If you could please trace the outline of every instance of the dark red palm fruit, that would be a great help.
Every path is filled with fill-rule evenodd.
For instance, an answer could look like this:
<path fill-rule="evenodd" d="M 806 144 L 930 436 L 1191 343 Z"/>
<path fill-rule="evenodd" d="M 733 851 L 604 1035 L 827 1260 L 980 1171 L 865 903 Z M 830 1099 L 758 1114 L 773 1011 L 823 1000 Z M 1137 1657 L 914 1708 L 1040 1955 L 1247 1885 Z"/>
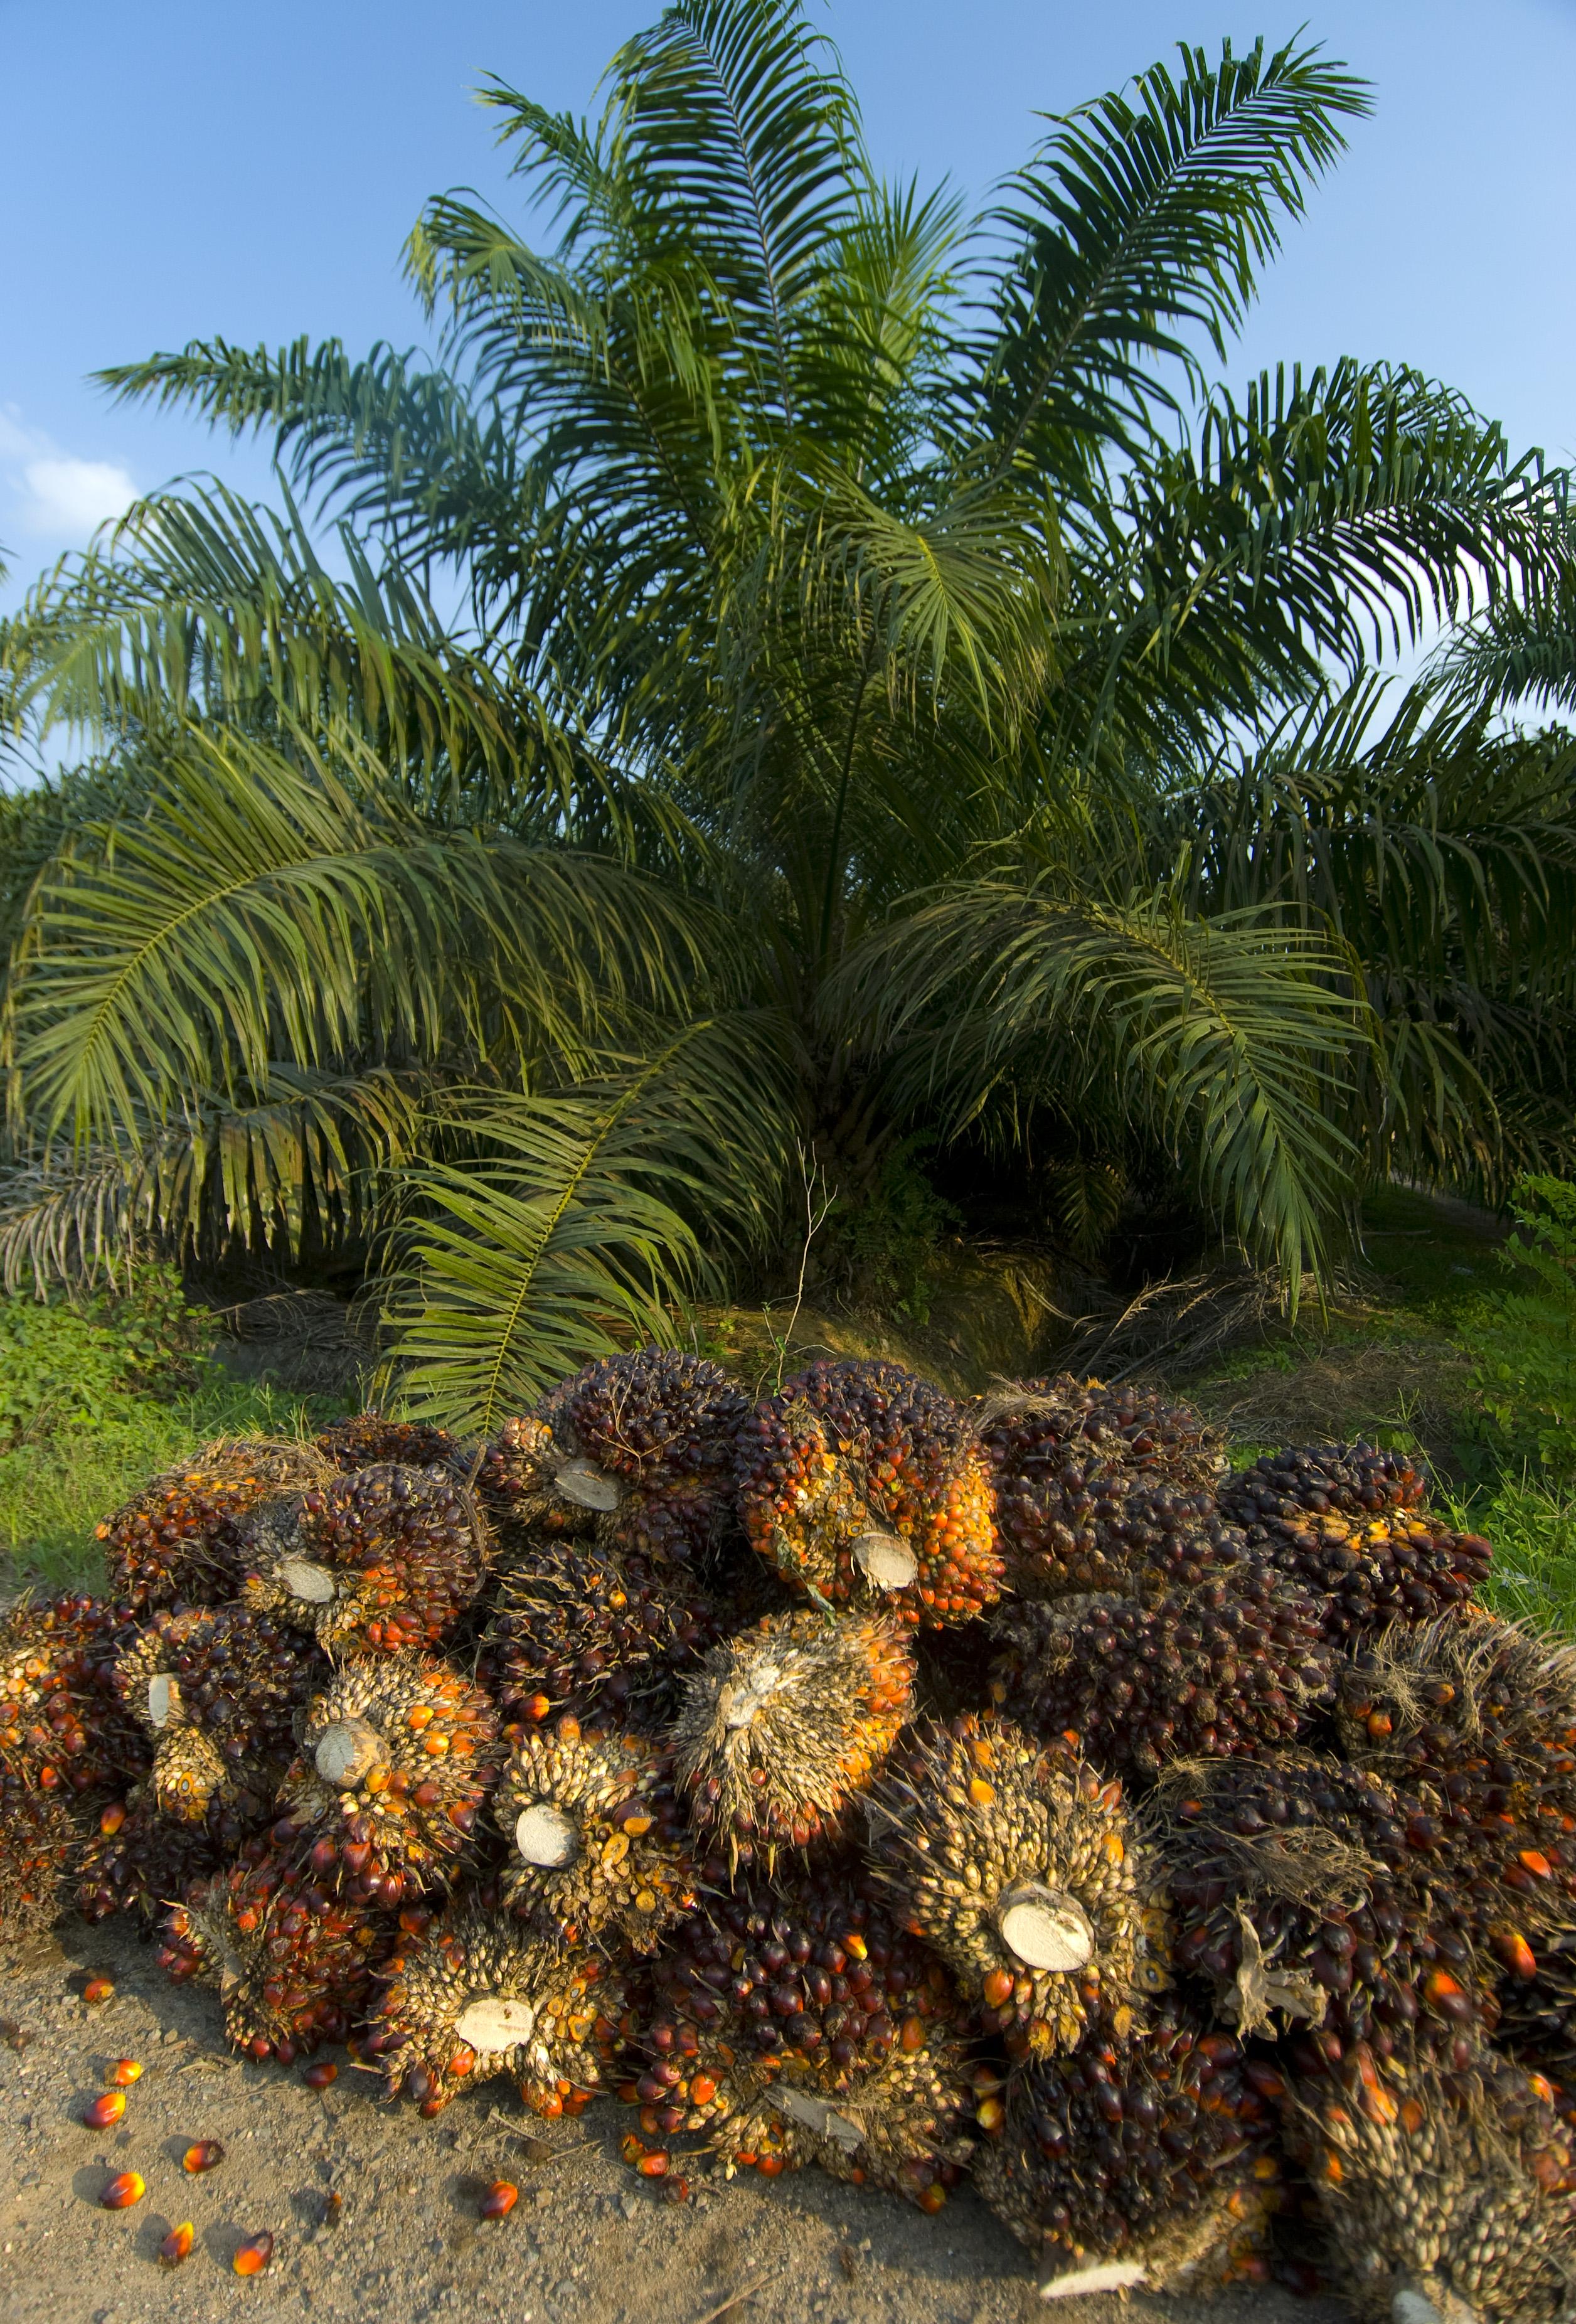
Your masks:
<path fill-rule="evenodd" d="M 341 1473 L 353 1473 L 363 1469 L 388 1463 L 420 1468 L 436 1465 L 453 1468 L 463 1462 L 463 1448 L 449 1432 L 428 1422 L 395 1420 L 373 1409 L 331 1424 L 312 1439 L 314 1450 Z"/>
<path fill-rule="evenodd" d="M 287 2065 L 327 2042 L 345 2041 L 364 2010 L 374 1965 L 390 1941 L 391 1921 L 342 1898 L 290 1862 L 273 1843 L 251 1842 L 229 1871 L 196 1885 L 166 1918 L 158 1962 L 177 1984 L 196 1976 L 220 1985 L 226 2034 L 235 2046 L 257 2061 L 272 2056 Z"/>
<path fill-rule="evenodd" d="M 480 1593 L 488 1572 L 491 1541 L 479 1506 L 465 1483 L 444 1467 L 412 1468 L 387 1462 L 340 1477 L 270 1509 L 250 1531 L 244 1594 L 253 1603 L 265 1604 L 312 1635 L 336 1659 L 354 1654 L 409 1652 L 442 1645 Z"/>
<path fill-rule="evenodd" d="M 1152 1596 L 1100 1594 L 1003 1609 L 991 1625 L 1001 1651 L 993 1671 L 993 1693 L 1007 1713 L 1042 1738 L 1074 1732 L 1090 1759 L 1107 1772 L 1145 1784 L 1174 1759 L 1260 1754 L 1295 1741 L 1330 1695 L 1331 1659 L 1314 1600 L 1266 1563 L 1254 1560 L 1185 1591 L 1167 1590 Z"/>
<path fill-rule="evenodd" d="M 116 1655 L 134 1637 L 125 1609 L 81 1595 L 18 1604 L 0 1619 L 0 1768 L 24 1788 L 78 1796 L 121 1788 L 146 1766 L 150 1756 L 143 1732 L 125 1711 L 113 1683 Z"/>
<path fill-rule="evenodd" d="M 719 1610 L 687 1572 L 605 1545 L 544 1535 L 528 1542 L 512 1556 L 499 1582 L 483 1655 L 484 1674 L 508 1717 L 535 1722 L 566 1712 L 586 1723 L 624 1724 L 631 1716 L 658 1723 L 671 1713 L 679 1680 L 719 1637 Z"/>
<path fill-rule="evenodd" d="M 117 1912 L 134 1914 L 149 1926 L 195 1881 L 209 1878 L 221 1868 L 235 1840 L 217 1836 L 207 1821 L 196 1826 L 173 1821 L 161 1812 L 147 1784 L 136 1787 L 125 1799 L 109 1802 L 89 1823 L 73 1868 L 73 1902 L 86 1919 L 97 1923 Z"/>
<path fill-rule="evenodd" d="M 271 1820 L 278 1786 L 294 1752 L 294 1722 L 330 1667 L 312 1641 L 281 1618 L 258 1606 L 240 1602 L 157 1614 L 115 1665 L 115 1687 L 129 1713 L 154 1743 L 152 1794 L 160 1812 L 232 1844 Z"/>

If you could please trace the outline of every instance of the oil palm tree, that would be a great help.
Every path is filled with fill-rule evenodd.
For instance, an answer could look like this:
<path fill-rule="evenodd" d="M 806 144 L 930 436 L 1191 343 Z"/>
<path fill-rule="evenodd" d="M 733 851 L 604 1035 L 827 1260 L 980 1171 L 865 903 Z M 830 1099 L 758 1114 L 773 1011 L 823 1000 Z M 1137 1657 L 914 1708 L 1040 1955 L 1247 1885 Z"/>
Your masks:
<path fill-rule="evenodd" d="M 485 92 L 553 249 L 457 194 L 430 203 L 408 249 L 438 355 L 200 344 L 104 374 L 113 387 L 271 440 L 282 480 L 272 516 L 194 485 L 145 504 L 107 547 L 45 577 L 4 643 L 20 696 L 94 728 L 146 772 L 132 810 L 75 827 L 35 888 L 13 964 L 6 1024 L 19 1165 L 9 1249 L 51 1264 L 141 1218 L 162 1231 L 307 1246 L 381 1235 L 399 1342 L 419 1390 L 476 1425 L 611 1331 L 660 1329 L 665 1303 L 728 1248 L 770 1237 L 797 1144 L 851 1170 L 917 1118 L 948 1134 L 1143 1147 L 1289 1288 L 1327 1263 L 1361 1177 L 1402 1145 L 1448 1169 L 1491 1164 L 1508 1019 L 1568 1005 L 1551 963 L 1549 869 L 1569 863 L 1569 787 L 1481 788 L 1490 825 L 1451 846 L 1455 919 L 1387 909 L 1385 850 L 1302 851 L 1281 832 L 1365 812 L 1319 756 L 1327 733 L 1364 752 L 1350 708 L 1374 651 L 1474 612 L 1528 602 L 1559 552 L 1559 491 L 1457 397 L 1408 371 L 1347 361 L 1212 389 L 1265 268 L 1367 97 L 1313 49 L 1181 58 L 1059 119 L 985 216 L 871 170 L 853 90 L 797 0 L 681 0 L 614 58 L 594 123 L 553 114 L 500 82 Z M 1459 906 L 1479 840 L 1493 858 L 1494 963 L 1463 945 Z M 1447 998 L 1408 1047 L 1396 1028 L 1429 974 Z M 1503 1038 L 1474 1047 L 1467 1019 L 1492 985 Z M 1500 839 L 1499 808 L 1538 824 L 1537 849 Z M 1252 819 L 1274 776 L 1267 855 Z M 337 528 L 337 572 L 311 544 Z"/>

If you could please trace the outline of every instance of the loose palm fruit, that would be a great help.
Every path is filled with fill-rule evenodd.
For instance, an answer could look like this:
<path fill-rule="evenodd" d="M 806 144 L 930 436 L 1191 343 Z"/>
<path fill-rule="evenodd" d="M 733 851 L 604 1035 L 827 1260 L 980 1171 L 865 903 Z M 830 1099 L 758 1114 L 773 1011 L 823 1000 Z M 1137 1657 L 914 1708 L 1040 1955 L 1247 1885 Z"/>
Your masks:
<path fill-rule="evenodd" d="M 1339 1672 L 1337 1727 L 1344 1755 L 1355 1764 L 1373 1767 L 1415 1794 L 1439 1827 L 1435 1850 L 1456 1885 L 1471 1898 L 1480 1940 L 1504 1951 L 1498 1940 L 1567 1929 L 1576 1895 L 1576 1656 L 1508 1623 L 1459 1613 L 1433 1625 L 1396 1625 L 1359 1647 Z"/>
<path fill-rule="evenodd" d="M 429 1423 L 393 1420 L 376 1411 L 373 1409 L 330 1425 L 312 1440 L 314 1451 L 343 1474 L 392 1462 L 409 1467 L 458 1466 L 464 1459 L 460 1444 L 447 1431 Z"/>
<path fill-rule="evenodd" d="M 1183 1581 L 1214 1564 L 1230 1562 L 1242 1536 L 1221 1520 L 1212 1496 L 1221 1462 L 1217 1437 L 1191 1408 L 1146 1393 L 1062 1377 L 1001 1390 L 978 1402 L 972 1413 L 996 1489 L 998 1536 L 1012 1588 L 1025 1597 L 1051 1597 L 1117 1586 L 1147 1563 L 1157 1563 Z"/>
<path fill-rule="evenodd" d="M 1417 2027 L 1445 2046 L 1491 2008 L 1472 1949 L 1468 1914 L 1448 1882 L 1436 1882 L 1433 1831 L 1415 1801 L 1373 1775 L 1299 1750 L 1262 1764 L 1245 1760 L 1196 1762 L 1169 1770 L 1147 1805 L 1146 1827 L 1166 1865 L 1174 1919 L 1175 1965 L 1212 1988 L 1218 2010 L 1243 2035 L 1299 2021 L 1341 2042 L 1368 2041 L 1383 2055 Z"/>
<path fill-rule="evenodd" d="M 161 1812 L 150 1784 L 144 1782 L 123 1800 L 108 1803 L 89 1830 L 77 1855 L 73 1877 L 75 1907 L 92 1923 L 118 1912 L 134 1913 L 150 1924 L 194 1881 L 210 1877 L 220 1869 L 228 1849 L 226 1841 L 215 1836 L 208 1824 L 192 1825 L 171 1820 Z"/>
<path fill-rule="evenodd" d="M 195 2239 L 195 2226 L 190 2221 L 179 2225 L 164 2236 L 159 2246 L 159 2257 L 166 2265 L 177 2265 L 184 2262 L 192 2250 Z"/>
<path fill-rule="evenodd" d="M 328 1673 L 326 1660 L 311 1642 L 281 1618 L 253 1605 L 233 1603 L 158 1615 L 115 1665 L 115 1685 L 129 1711 L 154 1740 L 152 1792 L 161 1813 L 234 1844 L 269 1820 L 278 1786 L 293 1753 L 293 1721 Z"/>
<path fill-rule="evenodd" d="M 618 1495 L 604 1530 L 621 1545 L 660 1561 L 696 1561 L 714 1545 L 733 1516 L 733 1443 L 749 1408 L 747 1400 L 719 1367 L 697 1356 L 649 1348 L 594 1361 L 546 1397 L 539 1411 L 561 1452 L 598 1478 L 614 1480 Z"/>
<path fill-rule="evenodd" d="M 274 2238 L 271 2233 L 265 2231 L 242 2242 L 235 2253 L 232 2263 L 233 2270 L 239 2276 L 249 2277 L 260 2274 L 267 2270 L 272 2255 Z"/>
<path fill-rule="evenodd" d="M 144 2181 L 138 2172 L 130 2172 L 115 2175 L 108 2181 L 98 2198 L 101 2206 L 107 2209 L 122 2209 L 130 2208 L 141 2200 L 146 2191 Z"/>
<path fill-rule="evenodd" d="M 181 2159 L 183 2168 L 189 2175 L 203 2175 L 220 2165 L 226 2158 L 226 2151 L 222 2144 L 215 2139 L 192 2143 L 184 2150 Z"/>
<path fill-rule="evenodd" d="M 363 1470 L 273 1507 L 249 1531 L 244 1595 L 279 1611 L 334 1655 L 406 1651 L 441 1644 L 483 1587 L 489 1545 L 480 1510 L 465 1485 L 442 1466 L 418 1469 L 385 1463 Z"/>
<path fill-rule="evenodd" d="M 433 1921 L 422 1933 L 403 1939 L 381 1972 L 382 1991 L 370 2015 L 373 2029 L 363 2052 L 382 2064 L 392 2097 L 402 2089 L 432 2115 L 464 2088 L 503 2073 L 515 2080 L 525 2105 L 546 2117 L 578 2113 L 599 2086 L 611 2062 L 625 1998 L 621 1974 L 598 1955 L 530 1937 L 516 1923 L 469 1904 Z"/>
<path fill-rule="evenodd" d="M 1010 1726 L 961 1724 L 954 1731 L 932 1728 L 895 1755 L 867 1803 L 872 1871 L 904 1918 L 946 1962 L 991 2028 L 1018 2054 L 1074 2047 L 1090 2022 L 1123 2011 L 1130 2023 L 1132 1997 L 1164 1982 L 1164 1970 L 1150 1956 L 1145 1928 L 1145 1878 L 1119 1785 L 1062 1753 L 1048 1751 Z"/>
<path fill-rule="evenodd" d="M 500 1884 L 504 1904 L 537 1933 L 571 1945 L 602 1941 L 613 1931 L 638 1953 L 652 1952 L 665 1926 L 694 1907 L 694 1870 L 686 1854 L 684 1823 L 673 1790 L 668 1756 L 636 1736 L 585 1736 L 571 1719 L 551 1730 L 520 1734 L 495 1796 L 493 1814 L 511 1853 Z"/>
<path fill-rule="evenodd" d="M 1568 2134 L 1530 2078 L 1483 2049 L 1445 2071 L 1425 2055 L 1382 2061 L 1360 2044 L 1334 2065 L 1292 2082 L 1286 2125 L 1332 2235 L 1352 2304 L 1367 2324 L 1450 2324 L 1467 2316 L 1486 2324 L 1547 2324 L 1569 2315 L 1569 2286 L 1576 2249 L 1576 2181 Z"/>
<path fill-rule="evenodd" d="M 96 1529 L 104 1549 L 111 1591 L 142 1614 L 171 1603 L 218 1603 L 236 1597 L 245 1563 L 243 1521 L 249 1512 L 277 1495 L 294 1493 L 318 1481 L 326 1472 L 323 1459 L 309 1448 L 294 1443 L 221 1441 L 206 1448 L 193 1462 L 162 1473 Z"/>
<path fill-rule="evenodd" d="M 1308 1596 L 1256 1562 L 1226 1577 L 1220 1574 L 1189 1591 L 1167 1591 L 1154 1598 L 1097 1596 L 1015 1607 L 994 1617 L 992 1629 L 1003 1646 L 992 1690 L 1009 1714 L 1037 1733 L 1075 1732 L 1091 1758 L 1111 1771 L 1147 1780 L 1174 1757 L 1230 1756 L 1292 1741 L 1329 1692 L 1329 1654 L 1321 1638 L 1318 1609 Z"/>
<path fill-rule="evenodd" d="M 124 2089 L 115 2089 L 103 2094 L 86 2108 L 81 2118 L 86 2127 L 96 2129 L 109 2128 L 124 2118 L 126 2104 Z"/>
<path fill-rule="evenodd" d="M 1361 1446 L 1288 1450 L 1223 1481 L 1219 1497 L 1224 1513 L 1246 1527 L 1251 1543 L 1321 1600 L 1326 1636 L 1340 1644 L 1396 1621 L 1425 1621 L 1469 1600 L 1488 1572 L 1490 1545 L 1479 1536 L 1453 1532 L 1420 1508 L 1421 1482 L 1401 1457 Z"/>
<path fill-rule="evenodd" d="M 125 1611 L 83 1595 L 16 1605 L 0 1619 L 0 1768 L 26 1788 L 78 1794 L 119 1786 L 146 1764 L 147 1753 L 139 1731 L 124 1710 L 113 1684 L 115 1656 L 133 1638 Z"/>
<path fill-rule="evenodd" d="M 780 1844 L 804 1848 L 839 1827 L 844 1807 L 883 1759 L 908 1712 L 914 1670 L 899 1626 L 889 1618 L 849 1614 L 834 1619 L 808 1611 L 766 1618 L 755 1628 L 711 1650 L 701 1670 L 687 1680 L 672 1731 L 676 1776 L 699 1832 L 725 1845 L 732 1863 L 758 1853 L 770 1868 Z"/>
<path fill-rule="evenodd" d="M 346 1665 L 308 1707 L 300 1724 L 300 1753 L 281 1784 L 280 1805 L 316 1875 L 355 1901 L 392 1909 L 430 1888 L 447 1888 L 469 1853 L 478 1817 L 495 1784 L 504 1752 L 497 1714 L 486 1692 L 453 1668 L 429 1656 L 364 1656 Z"/>
<path fill-rule="evenodd" d="M 0 1944 L 20 1942 L 41 1934 L 51 1927 L 68 1904 L 74 1870 L 83 1838 L 79 1818 L 65 1798 L 56 1794 L 30 1791 L 11 1779 L 0 1781 Z"/>
<path fill-rule="evenodd" d="M 380 1922 L 364 1907 L 335 1897 L 326 1886 L 287 1867 L 281 1857 L 253 1843 L 228 1873 L 197 1886 L 167 1917 L 159 1962 L 176 1983 L 198 1975 L 220 1987 L 227 2038 L 258 2061 L 272 2055 L 286 2065 L 327 2041 L 343 2041 L 362 2009 L 383 1934 Z"/>
<path fill-rule="evenodd" d="M 903 1620 L 938 1628 L 970 1620 L 1000 1595 L 1003 1572 L 992 1526 L 993 1496 L 986 1462 L 960 1412 L 942 1392 L 892 1364 L 876 1362 L 815 1363 L 775 1397 L 761 1401 L 740 1430 L 737 1450 L 741 1516 L 749 1542 L 788 1582 L 832 1602 L 883 1602 Z"/>
<path fill-rule="evenodd" d="M 501 2181 L 491 2183 L 478 2204 L 478 2216 L 484 2220 L 500 2219 L 507 2217 L 518 2202 L 519 2189 L 513 2183 Z"/>
<path fill-rule="evenodd" d="M 986 2202 L 1045 2266 L 1041 2290 L 1046 2299 L 1131 2287 L 1205 2292 L 1259 2274 L 1267 2216 L 1279 2206 L 1268 2110 L 1247 2080 L 1240 2045 L 1183 2008 L 1173 2006 L 1124 2045 L 1094 2034 L 1074 2054 L 1034 2063 L 1008 2084 L 1005 2127 L 977 2158 L 974 2183 Z"/>
<path fill-rule="evenodd" d="M 507 1714 L 542 1719 L 556 1711 L 616 1723 L 635 1713 L 655 1720 L 669 1713 L 679 1674 L 692 1668 L 718 1634 L 717 1612 L 682 1571 L 662 1570 L 636 1554 L 544 1535 L 528 1542 L 510 1563 L 500 1582 L 484 1656 L 486 1674 Z"/>
<path fill-rule="evenodd" d="M 113 2061 L 108 2078 L 115 2086 L 124 2088 L 134 2085 L 141 2078 L 143 2070 L 140 2062 L 130 2058 L 122 2058 Z"/>

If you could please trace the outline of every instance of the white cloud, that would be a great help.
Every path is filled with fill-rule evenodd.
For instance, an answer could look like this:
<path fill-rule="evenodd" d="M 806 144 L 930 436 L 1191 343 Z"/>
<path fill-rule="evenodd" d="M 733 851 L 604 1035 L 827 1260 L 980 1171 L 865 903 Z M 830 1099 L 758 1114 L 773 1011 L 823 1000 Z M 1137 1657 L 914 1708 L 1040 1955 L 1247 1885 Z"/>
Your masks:
<path fill-rule="evenodd" d="M 0 538 L 20 534 L 65 546 L 84 543 L 99 525 L 120 515 L 137 494 L 130 472 L 117 463 L 78 458 L 62 450 L 42 431 L 23 426 L 14 408 L 0 410 Z"/>
<path fill-rule="evenodd" d="M 27 462 L 22 472 L 25 493 L 18 513 L 24 530 L 35 535 L 66 539 L 89 534 L 102 523 L 121 514 L 136 495 L 129 472 L 118 465 L 60 456 Z"/>

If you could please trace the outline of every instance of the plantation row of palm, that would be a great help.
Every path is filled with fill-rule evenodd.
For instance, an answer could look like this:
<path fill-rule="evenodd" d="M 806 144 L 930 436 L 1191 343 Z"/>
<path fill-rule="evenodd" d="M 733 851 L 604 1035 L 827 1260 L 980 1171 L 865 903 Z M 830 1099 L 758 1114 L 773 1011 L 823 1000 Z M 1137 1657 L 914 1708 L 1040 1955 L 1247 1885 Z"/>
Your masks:
<path fill-rule="evenodd" d="M 1576 700 L 1576 588 L 1565 484 L 1449 390 L 1405 368 L 1347 359 L 1216 386 L 1259 279 L 1369 100 L 1313 47 L 1180 59 L 1060 119 L 981 218 L 945 190 L 877 178 L 853 91 L 797 0 L 680 0 L 613 60 L 594 123 L 555 115 L 499 83 L 487 91 L 550 250 L 457 195 L 429 203 L 409 244 L 410 275 L 441 333 L 438 356 L 204 343 L 105 374 L 114 389 L 269 442 L 279 464 L 273 509 L 191 481 L 143 503 L 107 542 L 46 575 L 0 635 L 0 680 L 18 725 L 85 732 L 82 768 L 5 804 L 10 1157 L 2 1237 L 13 1275 L 66 1273 L 143 1240 L 374 1274 L 410 1393 L 478 1431 L 622 1334 L 664 1337 L 676 1297 L 780 1251 L 810 1159 L 853 1202 L 904 1138 L 1008 1156 L 1055 1191 L 1063 1234 L 1092 1241 L 1133 1187 L 1163 1188 L 1297 1293 L 1336 1264 L 1365 1183 L 1400 1171 L 1497 1196 L 1519 1171 L 1576 1160 L 1576 814 L 1571 738 L 1542 722 Z M 1438 634 L 1421 681 L 1386 684 L 1385 659 Z"/>

